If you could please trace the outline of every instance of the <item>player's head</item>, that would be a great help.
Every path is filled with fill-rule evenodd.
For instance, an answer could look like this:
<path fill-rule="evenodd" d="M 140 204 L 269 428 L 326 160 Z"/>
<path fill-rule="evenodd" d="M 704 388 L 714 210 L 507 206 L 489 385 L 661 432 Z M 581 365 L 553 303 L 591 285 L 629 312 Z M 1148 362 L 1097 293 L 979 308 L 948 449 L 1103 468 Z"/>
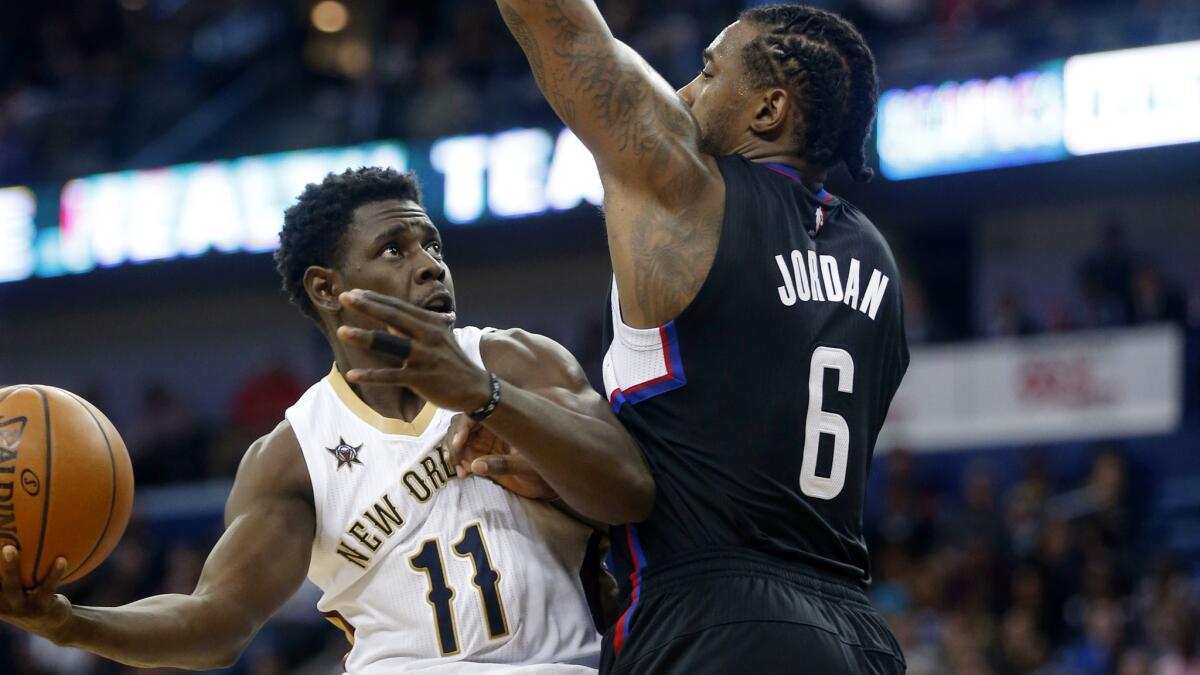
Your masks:
<path fill-rule="evenodd" d="M 843 161 L 855 180 L 868 181 L 874 173 L 866 164 L 864 148 L 875 114 L 879 88 L 874 58 L 859 32 L 846 20 L 830 12 L 802 5 L 787 4 L 758 7 L 743 11 L 738 21 L 726 28 L 705 51 L 705 68 L 680 93 L 700 123 L 704 150 L 712 154 L 733 154 L 752 137 L 773 144 L 789 154 L 797 155 L 814 168 L 827 169 Z"/>
<path fill-rule="evenodd" d="M 444 314 L 452 323 L 455 298 L 450 272 L 442 257 L 442 245 L 439 233 L 422 206 L 421 195 L 415 175 L 372 166 L 328 175 L 320 184 L 309 184 L 294 205 L 287 209 L 275 258 L 284 288 L 295 304 L 330 336 L 342 324 L 378 329 L 370 320 L 343 309 L 338 300 L 339 293 L 357 288 L 377 291 Z"/>

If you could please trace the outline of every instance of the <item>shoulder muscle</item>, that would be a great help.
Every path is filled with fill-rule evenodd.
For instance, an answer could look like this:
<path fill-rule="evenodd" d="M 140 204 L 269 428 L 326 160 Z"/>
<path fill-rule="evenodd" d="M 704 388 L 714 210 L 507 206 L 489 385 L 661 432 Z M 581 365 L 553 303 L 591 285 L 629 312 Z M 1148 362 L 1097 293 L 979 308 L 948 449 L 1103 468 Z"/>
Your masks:
<path fill-rule="evenodd" d="M 558 387 L 572 390 L 588 386 L 586 376 L 578 362 L 566 348 L 549 338 L 520 329 L 515 328 L 486 333 L 480 343 L 481 355 L 486 366 L 499 376 L 519 387 L 530 389 Z"/>
<path fill-rule="evenodd" d="M 308 507 L 310 511 L 315 509 L 310 479 L 296 435 L 287 421 L 283 421 L 271 432 L 254 442 L 243 457 L 239 466 L 233 489 L 226 504 L 225 519 L 227 526 L 240 515 L 252 508 L 255 503 L 262 499 L 280 500 Z"/>

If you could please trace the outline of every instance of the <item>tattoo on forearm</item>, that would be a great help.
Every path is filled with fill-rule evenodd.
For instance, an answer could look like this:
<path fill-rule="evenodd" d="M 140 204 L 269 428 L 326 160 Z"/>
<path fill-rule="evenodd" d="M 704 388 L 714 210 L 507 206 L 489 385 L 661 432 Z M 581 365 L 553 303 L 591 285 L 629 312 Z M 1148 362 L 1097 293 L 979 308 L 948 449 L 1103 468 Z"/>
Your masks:
<path fill-rule="evenodd" d="M 667 137 L 688 135 L 693 123 L 690 117 L 673 102 L 655 94 L 648 74 L 639 60 L 617 58 L 608 37 L 590 35 L 572 18 L 559 0 L 543 0 L 542 20 L 549 37 L 539 44 L 536 33 L 525 18 L 501 2 L 502 15 L 518 43 L 526 53 L 534 76 L 549 102 L 569 126 L 576 122 L 577 108 L 576 96 L 583 97 L 599 123 L 612 135 L 612 149 L 619 153 L 632 152 L 639 161 L 651 158 Z"/>
<path fill-rule="evenodd" d="M 575 105 L 574 101 L 562 95 L 558 79 L 547 76 L 545 62 L 533 32 L 525 19 L 502 3 L 500 7 L 502 16 L 518 44 L 526 54 L 535 80 L 550 104 L 569 126 L 575 123 Z"/>
<path fill-rule="evenodd" d="M 656 96 L 649 78 L 640 62 L 614 58 L 609 45 L 596 38 L 588 39 L 555 2 L 547 2 L 555 7 L 549 23 L 555 29 L 554 53 L 568 68 L 568 81 L 575 83 L 576 92 L 588 99 L 601 124 L 611 132 L 618 152 L 632 151 L 639 160 L 644 160 L 660 146 L 667 134 L 679 136 L 687 132 L 689 117 L 668 101 Z"/>

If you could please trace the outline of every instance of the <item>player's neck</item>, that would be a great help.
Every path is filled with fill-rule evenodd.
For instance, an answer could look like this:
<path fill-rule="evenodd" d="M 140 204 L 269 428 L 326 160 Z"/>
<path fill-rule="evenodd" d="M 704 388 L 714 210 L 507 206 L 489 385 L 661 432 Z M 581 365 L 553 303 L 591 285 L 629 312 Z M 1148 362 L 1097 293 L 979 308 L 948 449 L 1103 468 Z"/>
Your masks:
<path fill-rule="evenodd" d="M 369 407 L 383 417 L 411 422 L 418 417 L 426 405 L 426 401 L 408 389 L 390 386 L 362 386 L 346 380 L 355 395 Z M 358 353 L 352 354 L 341 345 L 334 345 L 335 361 L 338 370 L 344 378 L 347 372 L 356 368 L 369 369 L 395 367 L 396 364 Z"/>
<path fill-rule="evenodd" d="M 772 145 L 764 145 L 755 138 L 736 149 L 730 154 L 737 154 L 745 157 L 754 163 L 769 164 L 779 164 L 793 169 L 799 174 L 805 185 L 814 188 L 822 186 L 826 181 L 828 172 L 826 168 L 814 166 L 799 156 L 782 150 Z"/>

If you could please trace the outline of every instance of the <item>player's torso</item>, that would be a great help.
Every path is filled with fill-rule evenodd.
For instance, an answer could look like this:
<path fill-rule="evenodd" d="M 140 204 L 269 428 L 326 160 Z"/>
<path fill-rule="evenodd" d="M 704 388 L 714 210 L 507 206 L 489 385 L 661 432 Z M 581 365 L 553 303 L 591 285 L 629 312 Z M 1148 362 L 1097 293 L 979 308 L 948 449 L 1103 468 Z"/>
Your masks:
<path fill-rule="evenodd" d="M 876 436 L 908 358 L 903 339 L 898 276 L 892 256 L 876 231 L 851 207 L 823 193 L 812 195 L 785 177 L 737 158 L 721 159 L 728 199 L 720 244 L 709 276 L 696 299 L 677 319 L 657 329 L 637 331 L 623 325 L 619 313 L 609 313 L 604 387 L 624 424 L 644 448 L 658 475 L 658 495 L 654 515 L 645 523 L 617 532 L 626 542 L 613 541 L 632 568 L 695 552 L 739 547 L 819 566 L 849 577 L 864 576 L 868 569 L 861 531 L 863 489 Z M 620 305 L 614 284 L 609 309 Z"/>
<path fill-rule="evenodd" d="M 580 579 L 591 531 L 547 504 L 518 498 L 484 478 L 458 479 L 438 449 L 453 414 L 428 406 L 412 424 L 381 418 L 359 401 L 336 371 L 312 388 L 288 413 L 312 478 L 318 522 L 308 577 L 325 592 L 317 608 L 346 632 L 354 646 L 345 663 L 350 673 L 439 672 L 587 672 L 569 665 L 518 669 L 521 664 L 595 664 L 598 649 L 597 634 Z"/>

